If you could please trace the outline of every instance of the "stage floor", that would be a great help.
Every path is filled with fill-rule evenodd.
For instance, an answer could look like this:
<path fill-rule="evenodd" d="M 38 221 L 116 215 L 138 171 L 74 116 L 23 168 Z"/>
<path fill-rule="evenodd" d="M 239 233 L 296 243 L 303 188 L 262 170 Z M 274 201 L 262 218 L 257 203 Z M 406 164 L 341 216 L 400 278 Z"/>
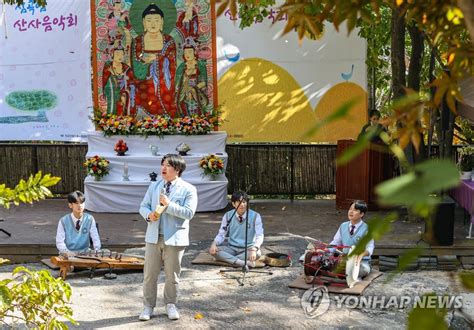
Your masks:
<path fill-rule="evenodd" d="M 0 217 L 6 220 L 0 223 L 0 227 L 12 233 L 11 238 L 0 232 L 0 257 L 8 258 L 16 262 L 36 261 L 57 253 L 55 246 L 55 235 L 59 218 L 69 212 L 65 199 L 50 199 L 30 205 L 22 205 L 8 210 L 0 209 Z M 334 200 L 300 200 L 291 202 L 290 200 L 251 200 L 251 207 L 262 215 L 266 235 L 307 236 L 329 242 L 342 221 L 346 221 L 346 211 L 336 210 Z M 99 225 L 103 247 L 116 251 L 122 251 L 128 248 L 144 246 L 146 222 L 137 214 L 92 213 Z M 398 255 L 408 248 L 414 247 L 419 240 L 419 232 L 424 232 L 424 222 L 405 222 L 402 216 L 392 224 L 393 230 L 375 243 L 374 255 Z M 457 255 L 474 255 L 474 240 L 466 239 L 469 224 L 464 218 L 464 212 L 457 206 L 455 217 L 454 245 L 446 247 L 432 247 L 425 252 L 430 255 L 446 254 Z M 190 239 L 192 244 L 210 241 L 216 236 L 224 210 L 216 212 L 198 213 L 191 222 Z M 367 218 L 387 213 L 368 211 Z M 429 246 L 421 241 L 422 246 Z"/>

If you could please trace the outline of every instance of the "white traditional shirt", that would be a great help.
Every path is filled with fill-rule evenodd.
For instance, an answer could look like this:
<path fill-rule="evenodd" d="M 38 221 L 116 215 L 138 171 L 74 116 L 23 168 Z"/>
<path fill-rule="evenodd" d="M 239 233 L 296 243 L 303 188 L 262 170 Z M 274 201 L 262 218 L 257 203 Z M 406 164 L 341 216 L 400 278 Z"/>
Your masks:
<path fill-rule="evenodd" d="M 261 217 L 259 213 L 256 213 L 255 226 L 255 233 L 256 235 L 255 242 L 254 246 L 260 249 L 264 239 L 264 233 L 262 221 Z M 218 233 L 214 240 L 217 246 L 221 245 L 225 240 L 225 239 L 227 232 L 227 220 L 228 222 L 226 215 L 224 215 L 222 219 L 221 225 Z M 246 212 L 242 215 L 242 220 L 243 218 L 245 222 L 246 216 Z M 235 216 L 238 216 L 237 212 Z"/>
<path fill-rule="evenodd" d="M 61 221 L 59 221 L 57 230 L 56 239 L 56 246 L 60 253 L 71 252 L 67 248 L 65 241 L 66 237 L 64 228 Z M 101 250 L 101 244 L 99 235 L 94 217 L 91 222 L 90 234 L 93 244 L 94 250 Z M 76 218 L 72 212 L 71 214 L 71 218 L 75 227 L 78 220 L 81 225 L 82 223 L 83 217 L 79 218 L 81 219 Z"/>
<path fill-rule="evenodd" d="M 330 244 L 331 245 L 342 245 L 342 238 L 339 228 Z M 374 248 L 374 241 L 373 239 L 369 241 L 366 247 L 366 249 L 369 253 L 369 256 L 372 256 Z M 363 221 L 362 220 L 355 224 L 354 232 L 356 232 L 361 225 L 362 225 Z M 352 222 L 348 227 L 350 231 L 350 229 L 352 225 Z"/>

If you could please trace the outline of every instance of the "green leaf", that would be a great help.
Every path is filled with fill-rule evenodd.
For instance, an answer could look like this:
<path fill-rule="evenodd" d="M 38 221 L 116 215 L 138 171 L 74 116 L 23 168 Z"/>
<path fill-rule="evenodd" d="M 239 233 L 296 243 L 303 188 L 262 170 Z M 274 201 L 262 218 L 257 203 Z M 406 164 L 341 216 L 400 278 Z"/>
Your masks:
<path fill-rule="evenodd" d="M 57 184 L 61 179 L 60 177 L 51 177 L 51 175 L 50 174 L 46 174 L 41 181 L 41 185 L 43 185 L 47 187 Z"/>
<path fill-rule="evenodd" d="M 410 264 L 415 260 L 417 260 L 418 256 L 420 255 L 422 251 L 422 247 L 418 247 L 411 249 L 403 254 L 399 257 L 398 266 L 397 270 L 403 271 L 401 270 L 403 270 Z"/>
<path fill-rule="evenodd" d="M 435 204 L 436 199 L 429 194 L 431 194 L 457 186 L 459 182 L 459 177 L 458 170 L 451 160 L 428 160 L 413 167 L 412 171 L 399 177 L 383 182 L 376 187 L 376 192 L 379 197 L 378 202 L 384 205 L 404 205 L 412 207 L 420 203 L 426 203 Z"/>
<path fill-rule="evenodd" d="M 310 129 L 304 134 L 304 137 L 309 137 L 311 136 L 324 126 L 334 121 L 345 117 L 351 108 L 357 104 L 359 101 L 360 103 L 360 99 L 361 98 L 358 97 L 351 99 L 343 104 L 327 117 L 323 119 Z"/>
<path fill-rule="evenodd" d="M 421 308 L 417 307 L 412 310 L 409 314 L 408 321 L 408 329 L 411 330 L 425 329 L 436 330 L 442 330 L 449 329 L 445 321 L 446 310 L 441 309 L 429 308 Z"/>
<path fill-rule="evenodd" d="M 368 230 L 365 236 L 360 239 L 355 248 L 351 253 L 350 256 L 354 255 L 358 255 L 364 252 L 369 241 L 373 239 L 376 240 L 380 239 L 385 233 L 389 232 L 391 228 L 391 224 L 397 217 L 397 213 L 391 213 L 386 216 L 382 218 L 378 217 L 379 216 L 374 217 L 367 221 L 368 226 Z"/>
<path fill-rule="evenodd" d="M 461 282 L 465 288 L 471 291 L 474 291 L 474 273 L 464 272 L 459 274 L 459 278 L 461 279 Z"/>
<path fill-rule="evenodd" d="M 370 131 L 365 134 L 359 139 L 358 139 L 356 143 L 344 151 L 344 153 L 337 158 L 336 163 L 337 166 L 343 166 L 356 157 L 366 149 L 370 142 L 371 138 L 374 133 L 374 131 Z"/>
<path fill-rule="evenodd" d="M 12 301 L 11 294 L 9 288 L 5 285 L 10 282 L 6 282 L 8 283 L 0 283 L 0 306 L 2 310 L 8 309 Z"/>

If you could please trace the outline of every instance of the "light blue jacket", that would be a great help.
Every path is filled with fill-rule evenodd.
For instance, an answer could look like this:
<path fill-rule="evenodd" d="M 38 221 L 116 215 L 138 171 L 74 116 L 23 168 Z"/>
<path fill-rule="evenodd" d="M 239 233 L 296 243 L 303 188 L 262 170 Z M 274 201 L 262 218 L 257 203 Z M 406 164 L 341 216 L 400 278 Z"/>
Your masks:
<path fill-rule="evenodd" d="M 145 242 L 157 244 L 159 236 L 159 222 L 163 222 L 163 233 L 165 244 L 172 246 L 189 246 L 189 222 L 194 215 L 196 210 L 198 201 L 196 187 L 178 177 L 171 189 L 171 193 L 168 197 L 170 202 L 164 213 L 162 213 L 160 219 L 157 221 L 148 222 L 148 226 L 146 232 Z M 139 211 L 142 217 L 146 220 L 151 212 L 155 210 L 156 206 L 159 202 L 160 193 L 164 187 L 165 181 L 161 180 L 156 182 L 151 183 L 141 203 Z"/>

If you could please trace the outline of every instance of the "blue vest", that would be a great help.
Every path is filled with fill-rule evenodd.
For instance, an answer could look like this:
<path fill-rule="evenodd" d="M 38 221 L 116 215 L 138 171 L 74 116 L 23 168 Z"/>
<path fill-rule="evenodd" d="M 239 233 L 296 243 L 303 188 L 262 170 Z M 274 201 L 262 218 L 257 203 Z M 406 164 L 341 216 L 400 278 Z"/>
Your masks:
<path fill-rule="evenodd" d="M 90 247 L 90 230 L 92 223 L 92 216 L 86 213 L 84 213 L 83 217 L 79 231 L 75 229 L 75 223 L 72 219 L 71 214 L 66 215 L 63 217 L 61 219 L 62 224 L 65 231 L 65 243 L 68 250 L 73 251 L 81 251 L 85 250 Z"/>
<path fill-rule="evenodd" d="M 342 241 L 342 245 L 349 246 L 357 245 L 358 241 L 367 233 L 368 229 L 368 225 L 364 222 L 357 228 L 353 235 L 350 235 L 350 229 L 351 221 L 346 222 L 342 223 L 339 229 L 341 235 Z M 370 261 L 370 256 L 365 256 L 362 260 Z M 345 254 L 349 253 L 349 248 L 344 248 L 343 251 Z"/>
<path fill-rule="evenodd" d="M 234 247 L 241 248 L 245 248 L 245 217 L 242 222 L 243 223 L 239 223 L 238 215 L 234 209 L 226 213 L 226 217 L 228 225 L 227 232 L 229 245 Z M 248 234 L 247 247 L 252 247 L 255 243 L 256 236 L 255 225 L 256 217 L 257 213 L 249 209 L 248 216 Z M 230 218 L 234 214 L 231 220 Z"/>

